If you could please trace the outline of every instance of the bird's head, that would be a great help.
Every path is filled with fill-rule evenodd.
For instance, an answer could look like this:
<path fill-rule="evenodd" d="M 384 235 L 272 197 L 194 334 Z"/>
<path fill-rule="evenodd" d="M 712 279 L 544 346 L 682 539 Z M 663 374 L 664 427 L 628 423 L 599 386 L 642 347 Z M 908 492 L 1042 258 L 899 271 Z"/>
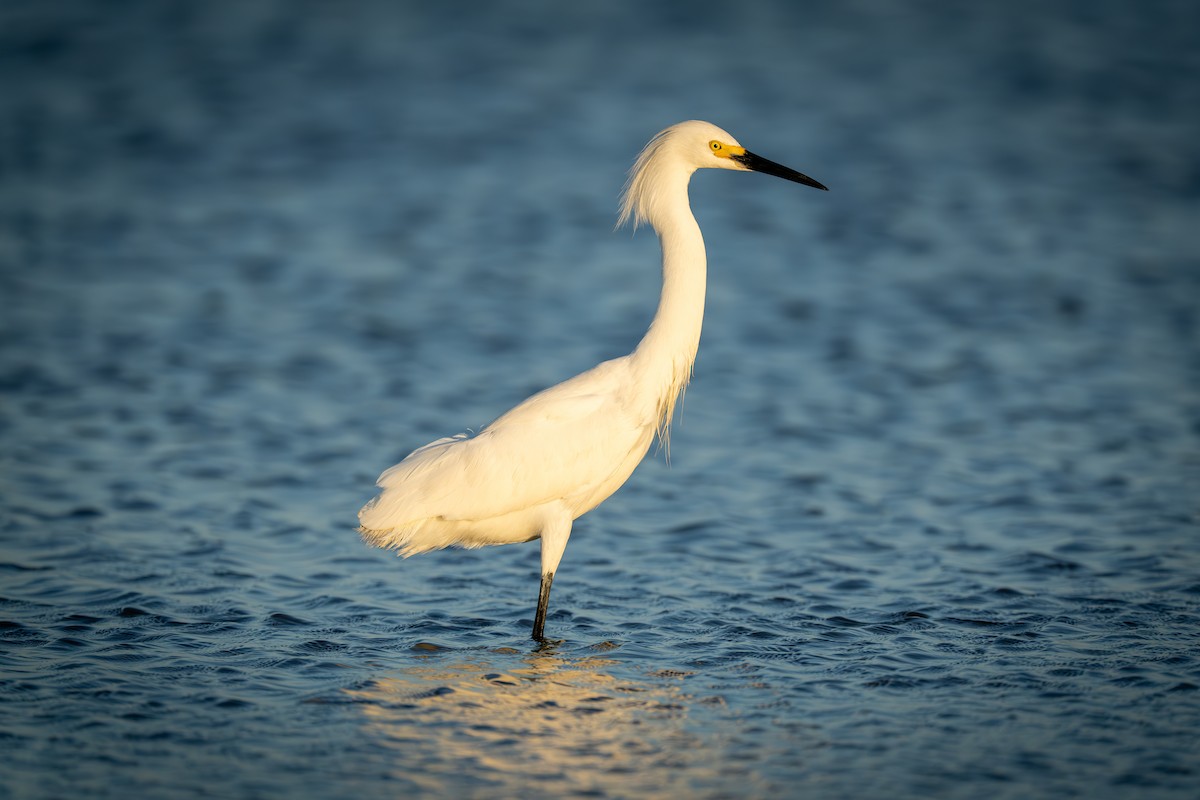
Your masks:
<path fill-rule="evenodd" d="M 652 209 L 665 194 L 672 181 L 681 181 L 684 187 L 695 169 L 710 168 L 760 172 L 823 190 L 828 188 L 806 175 L 752 153 L 742 146 L 726 131 L 708 122 L 692 120 L 676 124 L 657 134 L 642 151 L 631 170 L 622 200 L 618 226 L 631 219 L 637 224 L 651 219 Z"/>

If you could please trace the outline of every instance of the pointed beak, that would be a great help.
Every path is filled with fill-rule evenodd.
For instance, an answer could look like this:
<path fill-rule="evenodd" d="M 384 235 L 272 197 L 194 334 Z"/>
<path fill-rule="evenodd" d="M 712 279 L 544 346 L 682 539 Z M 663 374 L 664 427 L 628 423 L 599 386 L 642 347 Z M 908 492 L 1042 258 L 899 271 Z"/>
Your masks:
<path fill-rule="evenodd" d="M 827 191 L 827 187 L 815 180 L 801 173 L 747 151 L 740 154 L 729 156 L 732 160 L 749 170 L 771 175 L 818 189 Z"/>

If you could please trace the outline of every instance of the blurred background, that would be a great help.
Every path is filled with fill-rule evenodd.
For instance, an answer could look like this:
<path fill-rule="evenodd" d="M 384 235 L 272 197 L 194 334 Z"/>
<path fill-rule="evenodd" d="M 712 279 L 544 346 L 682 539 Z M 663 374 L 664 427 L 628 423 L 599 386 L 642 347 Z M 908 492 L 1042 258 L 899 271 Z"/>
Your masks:
<path fill-rule="evenodd" d="M 637 3 L 183 2 L 54 0 L 0 5 L 0 652 L 0 726 L 7 750 L 0 796 L 322 796 L 1195 797 L 1197 776 L 1200 474 L 1200 11 L 1193 2 L 855 2 Z M 654 132 L 690 117 L 714 121 L 752 150 L 828 184 L 828 195 L 760 176 L 700 172 L 690 193 L 710 254 L 708 314 L 695 377 L 672 436 L 671 463 L 654 451 L 623 490 L 577 525 L 557 579 L 548 632 L 564 641 L 539 651 L 526 640 L 536 594 L 537 545 L 447 552 L 401 562 L 358 541 L 355 514 L 382 470 L 428 440 L 481 426 L 529 394 L 634 347 L 657 305 L 659 250 L 652 234 L 611 231 L 626 170 Z"/>

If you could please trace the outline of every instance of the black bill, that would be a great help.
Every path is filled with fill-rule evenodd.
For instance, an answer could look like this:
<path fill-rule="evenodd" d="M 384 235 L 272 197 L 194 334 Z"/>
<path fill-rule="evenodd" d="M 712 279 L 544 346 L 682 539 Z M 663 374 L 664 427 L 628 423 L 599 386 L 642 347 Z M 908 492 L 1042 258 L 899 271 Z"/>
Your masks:
<path fill-rule="evenodd" d="M 747 151 L 740 155 L 734 155 L 730 158 L 750 170 L 782 178 L 791 181 L 799 183 L 818 189 L 827 191 L 827 187 L 815 180 L 801 173 Z"/>

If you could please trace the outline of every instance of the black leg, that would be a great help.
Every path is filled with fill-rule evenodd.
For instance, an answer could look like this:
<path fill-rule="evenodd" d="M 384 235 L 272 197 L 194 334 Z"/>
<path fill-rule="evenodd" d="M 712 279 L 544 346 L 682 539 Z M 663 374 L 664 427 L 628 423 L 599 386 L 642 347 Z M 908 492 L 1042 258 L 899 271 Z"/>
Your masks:
<path fill-rule="evenodd" d="M 532 633 L 532 638 L 537 641 L 544 641 L 544 628 L 552 582 L 555 573 L 550 572 L 542 575 L 538 601 Z"/>

